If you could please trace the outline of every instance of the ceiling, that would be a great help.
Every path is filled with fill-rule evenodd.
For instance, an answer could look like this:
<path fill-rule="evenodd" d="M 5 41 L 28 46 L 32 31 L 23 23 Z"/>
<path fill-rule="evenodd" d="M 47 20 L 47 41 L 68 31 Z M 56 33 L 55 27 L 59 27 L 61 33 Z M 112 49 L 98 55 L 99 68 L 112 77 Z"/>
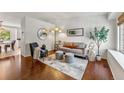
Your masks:
<path fill-rule="evenodd" d="M 27 16 L 41 20 L 50 21 L 48 22 L 54 23 L 53 20 L 61 20 L 66 19 L 64 20 L 74 18 L 85 17 L 94 16 L 98 16 L 107 15 L 107 12 L 1 12 L 0 15 L 0 20 L 7 21 L 13 21 L 14 24 L 20 24 L 21 20 L 24 16 Z"/>
<path fill-rule="evenodd" d="M 86 16 L 98 16 L 107 14 L 107 12 L 11 12 L 7 13 L 4 13 L 4 14 L 15 17 L 21 18 L 25 16 L 27 16 L 40 19 L 61 19 L 72 18 Z"/>

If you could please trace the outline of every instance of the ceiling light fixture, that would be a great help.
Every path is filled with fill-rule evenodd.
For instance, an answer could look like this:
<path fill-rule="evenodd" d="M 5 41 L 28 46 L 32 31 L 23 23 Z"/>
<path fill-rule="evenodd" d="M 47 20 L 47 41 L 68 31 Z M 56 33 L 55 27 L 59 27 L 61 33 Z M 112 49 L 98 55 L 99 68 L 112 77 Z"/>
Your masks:
<path fill-rule="evenodd" d="M 56 26 L 54 29 L 54 31 L 59 32 L 63 31 L 62 30 L 59 26 Z"/>

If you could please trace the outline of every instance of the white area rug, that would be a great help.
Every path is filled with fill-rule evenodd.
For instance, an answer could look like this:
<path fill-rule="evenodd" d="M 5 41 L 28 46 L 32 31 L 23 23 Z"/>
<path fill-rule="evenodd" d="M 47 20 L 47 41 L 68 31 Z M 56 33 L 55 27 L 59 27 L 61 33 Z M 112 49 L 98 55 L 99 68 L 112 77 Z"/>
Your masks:
<path fill-rule="evenodd" d="M 48 57 L 44 59 L 44 62 L 43 59 L 39 59 L 40 61 L 41 62 L 42 62 L 60 71 L 65 74 L 70 76 L 75 79 L 80 80 L 81 80 L 85 71 L 88 61 L 89 60 L 85 60 L 80 58 L 75 57 L 75 61 L 72 63 L 67 63 L 63 61 L 65 60 L 57 60 L 55 59 L 55 55 L 53 55 L 55 54 L 51 55 Z"/>

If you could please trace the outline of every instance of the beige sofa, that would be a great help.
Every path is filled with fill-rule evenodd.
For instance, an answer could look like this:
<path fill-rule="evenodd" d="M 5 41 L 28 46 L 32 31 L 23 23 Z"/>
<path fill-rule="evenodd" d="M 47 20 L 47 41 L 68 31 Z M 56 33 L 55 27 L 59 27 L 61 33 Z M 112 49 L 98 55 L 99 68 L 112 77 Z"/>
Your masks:
<path fill-rule="evenodd" d="M 84 57 L 88 56 L 87 55 L 87 48 L 86 50 L 87 46 L 85 43 L 81 42 L 64 42 L 63 44 L 59 46 L 59 50 L 61 50 L 65 52 L 65 53 L 68 52 L 74 53 L 75 56 Z"/>

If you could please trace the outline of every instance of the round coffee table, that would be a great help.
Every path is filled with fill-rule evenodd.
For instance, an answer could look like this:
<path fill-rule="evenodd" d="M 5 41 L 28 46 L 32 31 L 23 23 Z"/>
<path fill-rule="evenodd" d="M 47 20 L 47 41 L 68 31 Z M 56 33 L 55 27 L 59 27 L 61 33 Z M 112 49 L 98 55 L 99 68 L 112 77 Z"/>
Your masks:
<path fill-rule="evenodd" d="M 61 60 L 63 59 L 63 51 L 56 51 L 56 59 Z"/>
<path fill-rule="evenodd" d="M 74 54 L 72 53 L 66 53 L 65 56 L 65 62 L 70 63 L 74 62 Z"/>

